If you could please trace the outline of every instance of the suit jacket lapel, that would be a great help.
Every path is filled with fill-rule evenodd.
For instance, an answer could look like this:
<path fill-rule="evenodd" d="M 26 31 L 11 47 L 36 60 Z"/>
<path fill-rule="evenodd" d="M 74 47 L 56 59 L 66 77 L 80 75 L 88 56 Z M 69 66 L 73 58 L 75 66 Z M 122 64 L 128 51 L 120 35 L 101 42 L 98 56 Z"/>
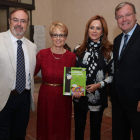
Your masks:
<path fill-rule="evenodd" d="M 8 31 L 6 32 L 5 32 L 4 36 L 4 40 L 7 50 L 9 54 L 10 60 L 14 70 L 16 73 L 16 67 L 15 56 L 13 47 L 11 39 L 9 33 L 9 31 Z"/>
<path fill-rule="evenodd" d="M 117 65 L 119 62 L 119 58 L 118 60 L 119 56 L 119 53 L 121 41 L 123 34 L 124 33 L 120 34 L 117 40 L 116 41 L 116 46 L 115 44 L 116 48 L 115 46 L 116 49 L 114 50 L 115 52 L 114 53 L 116 54 L 116 58 L 114 55 L 114 57 L 116 60 L 115 61 Z"/>
<path fill-rule="evenodd" d="M 131 48 L 133 43 L 137 38 L 140 34 L 140 26 L 138 25 L 137 25 L 133 33 L 126 46 L 123 52 L 122 51 L 122 55 L 119 62 L 121 62 L 121 61 L 127 52 L 129 48 Z"/>

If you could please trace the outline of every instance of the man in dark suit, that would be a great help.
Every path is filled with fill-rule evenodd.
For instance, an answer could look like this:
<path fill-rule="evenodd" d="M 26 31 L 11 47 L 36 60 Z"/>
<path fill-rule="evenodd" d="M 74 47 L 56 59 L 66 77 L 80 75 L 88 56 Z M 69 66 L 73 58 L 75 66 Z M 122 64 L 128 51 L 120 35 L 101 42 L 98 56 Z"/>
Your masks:
<path fill-rule="evenodd" d="M 136 16 L 136 12 L 135 8 L 133 4 L 128 2 L 122 2 L 116 7 L 115 11 L 115 15 L 117 22 L 118 26 L 123 32 L 114 39 L 114 77 L 113 88 L 114 92 L 112 94 L 112 130 L 113 140 L 130 140 L 130 133 L 132 129 L 133 136 L 133 140 L 140 140 L 140 25 L 136 23 L 137 19 Z"/>
<path fill-rule="evenodd" d="M 27 29 L 29 21 L 29 17 L 28 13 L 25 9 L 21 8 L 15 8 L 17 9 L 13 9 L 10 13 L 9 20 L 9 25 L 10 29 L 6 32 L 0 33 L 0 89 L 0 140 L 25 140 L 26 130 L 28 124 L 29 118 L 30 108 L 34 111 L 35 107 L 34 106 L 34 99 L 33 95 L 34 91 L 34 71 L 36 63 L 36 45 L 34 44 L 26 38 L 25 39 L 24 35 Z"/>

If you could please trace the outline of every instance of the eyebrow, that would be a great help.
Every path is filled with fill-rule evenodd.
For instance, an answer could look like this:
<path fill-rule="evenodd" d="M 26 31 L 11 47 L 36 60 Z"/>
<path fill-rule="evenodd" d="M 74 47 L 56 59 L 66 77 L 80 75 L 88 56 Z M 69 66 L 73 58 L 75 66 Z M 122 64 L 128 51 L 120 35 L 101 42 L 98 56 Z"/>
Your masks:
<path fill-rule="evenodd" d="M 22 20 L 27 20 L 25 19 L 20 19 L 16 17 L 11 18 L 13 19 L 17 19 Z"/>
<path fill-rule="evenodd" d="M 55 33 L 52 34 L 64 35 L 66 33 L 59 33 L 61 34 Z"/>
<path fill-rule="evenodd" d="M 101 26 L 88 26 L 91 27 L 100 27 L 101 29 Z"/>
<path fill-rule="evenodd" d="M 125 13 L 124 15 L 129 14 L 131 14 L 131 12 L 127 12 L 129 13 Z M 119 15 L 117 16 L 121 16 L 123 15 Z"/>

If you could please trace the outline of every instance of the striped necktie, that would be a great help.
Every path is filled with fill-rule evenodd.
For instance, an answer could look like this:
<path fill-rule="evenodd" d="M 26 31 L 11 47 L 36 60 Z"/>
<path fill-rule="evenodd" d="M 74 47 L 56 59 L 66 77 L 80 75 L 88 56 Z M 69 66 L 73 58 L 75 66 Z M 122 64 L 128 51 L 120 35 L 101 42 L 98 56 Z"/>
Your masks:
<path fill-rule="evenodd" d="M 16 79 L 16 88 L 15 88 L 18 93 L 22 93 L 25 89 L 26 83 L 26 79 L 25 68 L 25 64 L 24 53 L 22 47 L 22 41 L 21 40 L 17 40 L 18 47 L 17 48 L 17 64 Z"/>
<path fill-rule="evenodd" d="M 128 36 L 130 36 L 126 34 L 124 37 L 124 43 L 120 54 L 119 59 L 120 59 L 125 48 L 127 44 Z"/>

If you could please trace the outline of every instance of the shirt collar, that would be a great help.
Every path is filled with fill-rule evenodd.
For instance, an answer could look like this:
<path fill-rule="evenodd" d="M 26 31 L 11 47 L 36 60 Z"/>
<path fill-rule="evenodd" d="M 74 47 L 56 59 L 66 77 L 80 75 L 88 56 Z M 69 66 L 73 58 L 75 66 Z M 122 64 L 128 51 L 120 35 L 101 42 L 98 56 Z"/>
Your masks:
<path fill-rule="evenodd" d="M 12 35 L 11 31 L 9 29 L 9 33 L 13 44 L 14 43 L 18 41 L 16 40 L 20 40 L 18 39 Z M 25 38 L 24 37 L 20 39 L 24 44 L 24 42 Z"/>
<path fill-rule="evenodd" d="M 137 25 L 136 23 L 135 25 L 131 31 L 126 34 L 130 36 L 133 34 L 133 33 Z M 123 35 L 126 35 L 124 32 Z"/>

